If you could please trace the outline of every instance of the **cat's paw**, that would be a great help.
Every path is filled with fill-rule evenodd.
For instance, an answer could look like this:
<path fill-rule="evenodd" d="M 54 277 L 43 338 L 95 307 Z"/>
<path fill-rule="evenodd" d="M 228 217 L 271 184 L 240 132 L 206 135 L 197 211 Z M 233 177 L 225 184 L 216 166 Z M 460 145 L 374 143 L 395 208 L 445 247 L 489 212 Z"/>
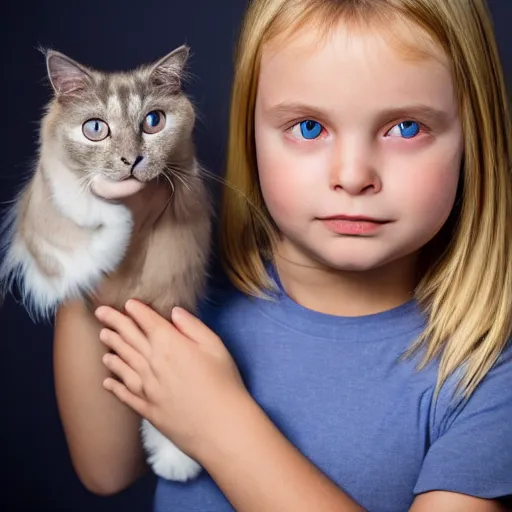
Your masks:
<path fill-rule="evenodd" d="M 164 479 L 185 482 L 196 477 L 201 472 L 201 466 L 195 461 L 177 448 L 169 442 L 169 446 L 160 449 L 155 454 L 148 456 L 148 462 L 151 466 L 155 474 Z"/>
<path fill-rule="evenodd" d="M 143 444 L 148 456 L 147 461 L 152 468 L 155 474 L 165 479 L 183 482 L 196 477 L 201 472 L 201 466 L 190 457 L 183 452 L 159 431 L 148 421 L 144 419 L 141 425 L 141 431 Z"/>

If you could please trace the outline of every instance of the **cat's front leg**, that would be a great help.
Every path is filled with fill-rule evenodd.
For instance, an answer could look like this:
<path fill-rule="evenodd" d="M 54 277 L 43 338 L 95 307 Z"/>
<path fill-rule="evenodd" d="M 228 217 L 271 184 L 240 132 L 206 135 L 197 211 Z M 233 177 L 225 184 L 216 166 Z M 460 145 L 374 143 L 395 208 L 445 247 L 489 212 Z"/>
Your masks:
<path fill-rule="evenodd" d="M 38 202 L 44 191 L 39 190 L 40 182 L 36 174 L 6 216 L 2 229 L 3 244 L 5 251 L 2 255 L 2 263 L 0 267 L 0 285 L 3 297 L 17 284 L 21 297 L 21 301 L 33 316 L 40 318 L 47 318 L 54 312 L 59 302 L 63 299 L 61 283 L 64 279 L 65 270 L 59 256 L 65 248 L 65 243 L 68 239 L 68 232 L 58 229 L 62 226 L 57 222 L 52 222 L 56 216 L 51 204 Z M 56 247 L 51 241 L 51 237 L 62 237 L 62 243 Z"/>
<path fill-rule="evenodd" d="M 143 418 L 141 426 L 141 430 L 143 445 L 148 455 L 147 459 L 155 474 L 165 479 L 183 482 L 196 477 L 201 472 L 201 466 L 195 461 L 180 450 L 167 438 L 160 432 L 147 420 Z"/>

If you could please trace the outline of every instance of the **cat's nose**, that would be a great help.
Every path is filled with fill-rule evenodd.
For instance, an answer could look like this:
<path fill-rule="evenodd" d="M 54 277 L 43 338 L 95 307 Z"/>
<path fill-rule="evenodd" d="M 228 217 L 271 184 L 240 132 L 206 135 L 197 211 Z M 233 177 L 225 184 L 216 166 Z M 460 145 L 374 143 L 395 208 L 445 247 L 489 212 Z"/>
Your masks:
<path fill-rule="evenodd" d="M 139 157 L 138 155 L 133 163 L 133 164 L 124 157 L 121 157 L 121 160 L 124 164 L 132 166 L 132 168 L 135 168 L 138 163 L 143 159 L 143 157 L 139 155 Z"/>

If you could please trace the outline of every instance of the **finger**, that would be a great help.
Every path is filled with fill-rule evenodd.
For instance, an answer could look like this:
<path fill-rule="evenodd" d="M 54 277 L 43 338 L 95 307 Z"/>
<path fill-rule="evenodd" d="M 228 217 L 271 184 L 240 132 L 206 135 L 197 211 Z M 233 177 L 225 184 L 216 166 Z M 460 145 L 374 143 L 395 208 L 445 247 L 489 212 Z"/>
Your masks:
<path fill-rule="evenodd" d="M 147 305 L 135 299 L 130 299 L 125 306 L 126 311 L 141 330 L 145 334 L 149 337 L 153 337 L 157 332 L 168 331 L 172 332 L 173 326 L 168 321 Z"/>
<path fill-rule="evenodd" d="M 133 393 L 140 397 L 144 396 L 143 384 L 140 375 L 118 356 L 113 354 L 105 354 L 103 357 L 103 362 L 110 371 L 121 380 L 124 385 Z"/>
<path fill-rule="evenodd" d="M 149 359 L 151 352 L 151 347 L 148 341 L 137 325 L 129 316 L 125 315 L 113 308 L 106 306 L 102 306 L 95 310 L 96 317 L 105 325 L 119 334 L 123 340 L 128 343 L 145 357 Z"/>
<path fill-rule="evenodd" d="M 113 393 L 119 400 L 127 405 L 141 416 L 147 418 L 150 411 L 150 408 L 148 402 L 132 393 L 125 385 L 115 380 L 116 379 L 106 378 L 103 384 L 105 389 Z"/>
<path fill-rule="evenodd" d="M 113 350 L 113 351 L 142 377 L 148 372 L 149 368 L 148 362 L 146 356 L 137 351 L 134 347 L 127 342 L 117 333 L 107 328 L 103 328 L 100 332 L 99 337 L 104 344 Z"/>
<path fill-rule="evenodd" d="M 200 320 L 196 317 L 184 309 L 179 307 L 176 307 L 172 309 L 171 320 L 179 331 L 188 338 L 199 343 L 218 343 L 219 339 L 217 335 Z"/>

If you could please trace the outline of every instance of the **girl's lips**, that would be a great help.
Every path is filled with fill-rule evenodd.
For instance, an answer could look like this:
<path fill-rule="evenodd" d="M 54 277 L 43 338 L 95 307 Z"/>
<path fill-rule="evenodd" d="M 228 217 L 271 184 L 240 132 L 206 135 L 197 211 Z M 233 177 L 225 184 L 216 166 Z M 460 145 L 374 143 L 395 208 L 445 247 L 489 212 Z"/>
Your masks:
<path fill-rule="evenodd" d="M 337 234 L 352 235 L 361 235 L 374 233 L 380 229 L 383 225 L 388 223 L 389 221 L 378 220 L 365 217 L 333 216 L 320 219 L 326 228 Z"/>
<path fill-rule="evenodd" d="M 320 220 L 335 220 L 358 221 L 364 221 L 378 223 L 385 223 L 390 222 L 387 220 L 377 219 L 365 216 L 353 216 L 340 214 L 338 215 L 334 215 L 325 217 L 321 217 Z"/>

